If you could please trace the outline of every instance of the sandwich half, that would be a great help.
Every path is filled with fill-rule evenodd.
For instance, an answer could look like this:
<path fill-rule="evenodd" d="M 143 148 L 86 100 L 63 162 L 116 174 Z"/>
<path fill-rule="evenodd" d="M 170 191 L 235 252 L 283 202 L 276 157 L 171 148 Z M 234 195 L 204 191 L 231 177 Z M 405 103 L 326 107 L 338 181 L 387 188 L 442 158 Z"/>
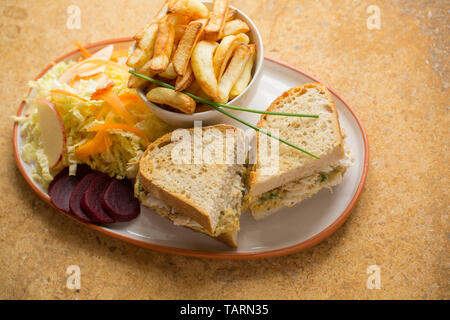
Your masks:
<path fill-rule="evenodd" d="M 175 131 L 160 138 L 150 145 L 140 160 L 135 190 L 136 196 L 140 199 L 141 203 L 164 217 L 169 219 L 176 225 L 183 226 L 209 235 L 231 247 L 237 247 L 237 235 L 242 208 L 243 197 L 245 192 L 244 177 L 246 170 L 244 163 L 239 164 L 236 155 L 243 137 L 240 131 L 232 126 L 218 125 L 196 129 L 185 129 L 183 136 L 175 136 Z M 203 160 L 195 159 L 194 149 L 195 139 L 201 139 Z M 206 159 L 205 150 L 217 152 L 218 157 Z M 220 152 L 228 157 L 224 156 L 220 162 Z M 224 161 L 232 158 L 236 161 Z M 184 156 L 184 160 L 179 159 Z"/>
<path fill-rule="evenodd" d="M 291 89 L 275 100 L 267 110 L 277 112 L 312 114 L 319 115 L 319 118 L 284 117 L 271 115 L 262 115 L 257 127 L 277 134 L 282 138 L 320 157 L 320 159 L 316 159 L 282 143 L 278 147 L 279 154 L 277 171 L 268 173 L 263 170 L 265 165 L 261 159 L 258 145 L 257 161 L 250 173 L 250 184 L 247 204 L 255 219 L 261 219 L 275 212 L 284 207 L 291 207 L 316 193 L 324 188 L 330 188 L 340 183 L 347 169 L 352 162 L 349 150 L 345 144 L 335 104 L 331 95 L 325 86 L 317 83 L 313 84 L 305 84 L 299 87 Z M 262 134 L 258 134 L 258 144 Z"/>

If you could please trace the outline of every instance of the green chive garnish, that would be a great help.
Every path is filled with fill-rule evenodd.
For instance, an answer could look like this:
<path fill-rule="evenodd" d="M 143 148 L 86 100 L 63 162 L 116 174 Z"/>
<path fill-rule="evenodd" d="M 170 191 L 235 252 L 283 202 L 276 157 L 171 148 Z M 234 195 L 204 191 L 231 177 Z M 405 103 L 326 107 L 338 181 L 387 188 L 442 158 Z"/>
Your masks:
<path fill-rule="evenodd" d="M 253 125 L 237 117 L 222 109 L 223 108 L 231 109 L 240 111 L 271 115 L 286 116 L 301 117 L 318 118 L 318 115 L 309 115 L 299 114 L 283 113 L 263 111 L 241 108 L 227 105 L 208 100 L 194 95 L 190 93 L 185 91 L 180 91 L 193 99 L 201 103 L 208 105 L 217 111 L 247 126 L 251 128 L 260 133 L 262 133 L 287 145 L 312 157 L 320 160 L 320 157 L 301 148 L 264 130 L 260 129 Z M 171 89 L 176 91 L 175 87 L 162 81 L 145 76 L 134 71 L 130 70 L 129 72 L 134 75 L 138 77 L 163 87 Z"/>

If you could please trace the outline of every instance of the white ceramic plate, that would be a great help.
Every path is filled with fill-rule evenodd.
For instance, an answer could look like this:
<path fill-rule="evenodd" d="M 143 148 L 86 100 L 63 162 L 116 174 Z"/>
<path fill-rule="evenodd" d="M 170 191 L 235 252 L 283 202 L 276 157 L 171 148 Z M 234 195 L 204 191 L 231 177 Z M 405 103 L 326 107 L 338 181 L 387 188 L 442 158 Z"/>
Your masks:
<path fill-rule="evenodd" d="M 353 165 L 347 172 L 341 184 L 333 189 L 333 193 L 324 189 L 316 195 L 292 208 L 284 209 L 273 215 L 260 221 L 255 221 L 248 212 L 243 214 L 241 221 L 241 229 L 239 233 L 239 249 L 231 249 L 207 236 L 173 224 L 145 207 L 142 207 L 141 215 L 136 219 L 128 223 L 120 223 L 105 227 L 85 224 L 91 228 L 140 246 L 172 253 L 199 257 L 233 259 L 265 258 L 284 255 L 303 250 L 312 246 L 323 240 L 339 228 L 349 215 L 358 198 L 364 184 L 367 173 L 368 161 L 368 143 L 362 124 L 350 108 L 331 89 L 339 114 L 340 122 L 348 136 L 345 140 L 351 149 L 355 160 Z M 266 58 L 263 66 L 261 79 L 256 90 L 257 94 L 242 99 L 240 103 L 250 108 L 265 110 L 272 101 L 288 89 L 310 82 L 316 82 L 317 80 L 294 68 L 283 63 Z M 21 160 L 19 149 L 24 144 L 19 132 L 20 127 L 16 125 L 14 129 L 14 148 L 17 164 L 30 186 L 46 201 L 50 203 L 47 192 L 32 180 L 30 173 L 32 168 Z M 115 39 L 87 46 L 89 50 L 95 51 L 113 42 L 117 49 L 124 49 L 132 44 L 131 39 Z M 258 116 L 240 112 L 239 116 L 254 124 L 257 122 Z M 79 56 L 79 51 L 74 51 L 55 61 L 75 59 Z M 18 115 L 26 113 L 26 105 L 21 105 Z M 242 125 L 225 120 L 227 122 L 242 127 Z M 38 77 L 42 76 L 48 69 L 47 67 Z"/>

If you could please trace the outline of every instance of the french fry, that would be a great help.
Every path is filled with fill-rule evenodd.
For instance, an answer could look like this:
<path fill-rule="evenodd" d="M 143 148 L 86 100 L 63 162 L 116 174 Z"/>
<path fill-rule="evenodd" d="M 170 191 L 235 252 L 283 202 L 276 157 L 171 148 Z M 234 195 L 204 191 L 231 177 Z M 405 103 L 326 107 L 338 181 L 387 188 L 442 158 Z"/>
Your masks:
<path fill-rule="evenodd" d="M 175 33 L 173 25 L 167 21 L 164 21 L 158 24 L 158 32 L 156 38 L 153 57 L 150 61 L 151 63 L 150 68 L 153 72 L 158 73 L 163 72 L 168 67 L 174 44 L 174 39 Z"/>
<path fill-rule="evenodd" d="M 224 37 L 220 43 L 214 55 L 213 62 L 214 69 L 216 77 L 219 81 L 225 71 L 225 69 L 235 50 L 241 43 L 247 44 L 249 43 L 249 39 L 247 35 L 241 33 L 236 36 L 232 35 Z"/>
<path fill-rule="evenodd" d="M 208 100 L 213 100 L 210 96 L 205 93 L 200 86 L 195 78 L 191 84 L 188 88 L 183 91 L 185 91 L 189 92 L 201 98 Z M 197 107 L 199 107 L 200 104 L 197 103 Z M 195 110 L 198 111 L 198 108 Z"/>
<path fill-rule="evenodd" d="M 134 38 L 137 42 L 135 50 L 127 59 L 127 64 L 138 72 L 146 76 L 160 78 L 175 86 L 175 90 L 165 88 L 154 85 L 147 87 L 147 99 L 153 102 L 170 106 L 185 113 L 199 112 L 205 109 L 210 110 L 208 106 L 197 105 L 194 100 L 180 91 L 186 91 L 206 99 L 224 103 L 241 94 L 249 84 L 256 55 L 256 45 L 248 45 L 250 41 L 249 36 L 245 34 L 251 30 L 243 20 L 236 19 L 237 10 L 229 8 L 229 0 L 214 0 L 211 13 L 201 0 L 166 0 L 155 16 Z M 141 87 L 150 84 L 145 80 L 131 74 L 127 85 L 131 88 Z M 220 44 L 215 41 L 220 40 Z"/>
<path fill-rule="evenodd" d="M 201 19 L 197 19 L 192 22 L 199 22 L 203 24 L 204 25 L 206 25 L 208 23 L 208 19 L 203 18 Z"/>
<path fill-rule="evenodd" d="M 195 77 L 192 68 L 190 64 L 188 64 L 188 66 L 183 76 L 178 76 L 175 83 L 175 87 L 177 91 L 182 91 L 189 87 L 195 79 Z"/>
<path fill-rule="evenodd" d="M 188 88 L 183 91 L 185 91 L 189 92 L 195 95 L 197 95 L 197 92 L 202 89 L 201 88 L 195 78 L 195 76 L 194 75 L 194 80 Z"/>
<path fill-rule="evenodd" d="M 191 114 L 195 112 L 196 102 L 191 98 L 185 94 L 171 89 L 161 87 L 157 87 L 149 91 L 146 96 L 148 100 L 155 103 L 162 104 L 170 106 L 187 114 Z"/>
<path fill-rule="evenodd" d="M 186 30 L 187 26 L 185 25 L 177 25 L 173 28 L 175 28 L 174 45 L 178 45 Z"/>
<path fill-rule="evenodd" d="M 146 62 L 147 54 L 146 56 L 145 51 L 140 48 L 136 47 L 133 53 L 128 57 L 127 62 L 126 62 L 129 67 L 137 69 L 138 68 L 142 67 Z"/>
<path fill-rule="evenodd" d="M 188 24 L 190 19 L 189 18 L 188 16 L 174 13 L 171 13 L 167 15 L 167 21 L 173 25 L 173 26 L 182 25 L 186 25 Z"/>
<path fill-rule="evenodd" d="M 127 61 L 127 65 L 133 68 L 138 69 L 142 67 L 146 62 L 150 60 L 153 56 L 155 44 L 156 36 L 158 32 L 158 24 L 152 24 L 145 30 L 144 35 L 137 45 L 135 50 L 129 57 Z"/>
<path fill-rule="evenodd" d="M 226 103 L 229 101 L 229 95 L 231 90 L 234 85 L 238 80 L 242 73 L 246 64 L 249 59 L 252 50 L 250 46 L 245 44 L 240 44 L 235 51 L 233 56 L 224 74 L 219 82 L 219 95 L 215 102 Z"/>
<path fill-rule="evenodd" d="M 256 57 L 256 45 L 252 44 L 250 45 L 249 45 L 251 50 L 250 57 L 248 60 L 240 77 L 237 81 L 232 88 L 230 92 L 230 99 L 234 99 L 234 98 L 242 93 L 247 87 L 250 81 L 252 76 L 251 74 L 254 64 Z"/>
<path fill-rule="evenodd" d="M 203 112 L 212 110 L 213 109 L 209 106 L 205 104 L 197 104 L 195 112 Z"/>
<path fill-rule="evenodd" d="M 196 79 L 198 83 L 205 93 L 214 98 L 218 98 L 218 83 L 214 73 L 213 62 L 213 56 L 216 49 L 218 45 L 216 42 L 203 40 L 203 41 L 198 42 L 193 51 L 191 58 L 191 65 Z"/>
<path fill-rule="evenodd" d="M 133 75 L 130 75 L 129 79 L 127 84 L 129 88 L 138 88 L 144 85 L 145 81 L 141 81 L 144 80 L 140 78 Z"/>
<path fill-rule="evenodd" d="M 238 45 L 237 36 L 231 35 L 223 38 L 215 52 L 213 59 L 213 63 L 215 75 L 217 79 L 220 79 L 219 75 L 222 65 L 226 65 L 226 64 L 231 57 L 234 50 Z M 225 59 L 228 57 L 228 60 Z"/>
<path fill-rule="evenodd" d="M 236 36 L 240 42 L 244 44 L 249 44 L 250 40 L 250 39 L 247 34 L 244 33 L 240 33 Z"/>
<path fill-rule="evenodd" d="M 128 87 L 131 88 L 138 88 L 142 86 L 148 82 L 148 81 L 136 76 L 132 75 L 130 75 L 128 83 Z M 151 63 L 150 59 L 144 66 L 139 69 L 136 69 L 138 73 L 148 76 L 148 77 L 152 77 L 156 75 L 150 68 Z"/>
<path fill-rule="evenodd" d="M 158 23 L 159 21 L 160 20 L 166 16 L 168 10 L 169 4 L 169 0 L 165 0 L 162 5 L 156 14 L 148 24 L 140 31 L 134 36 L 134 40 L 136 40 L 138 41 L 142 39 L 146 30 L 151 26 L 149 25 L 155 24 L 153 23 Z"/>
<path fill-rule="evenodd" d="M 196 44 L 202 32 L 204 25 L 200 22 L 194 22 L 189 23 L 183 36 L 180 41 L 173 58 L 173 65 L 176 72 L 179 76 L 183 76 L 188 65 L 193 51 Z"/>
<path fill-rule="evenodd" d="M 197 92 L 196 96 L 197 96 L 204 99 L 209 100 L 213 100 L 213 98 L 204 92 L 203 89 L 199 88 L 201 89 Z"/>
<path fill-rule="evenodd" d="M 222 34 L 221 36 L 224 37 L 230 35 L 235 35 L 241 33 L 246 33 L 250 31 L 250 29 L 248 25 L 243 21 L 239 19 L 236 19 L 225 23 Z"/>
<path fill-rule="evenodd" d="M 195 18 L 209 18 L 209 11 L 203 3 L 199 0 L 175 0 L 170 2 L 169 8 L 169 12 L 176 13 L 188 16 Z"/>
<path fill-rule="evenodd" d="M 228 21 L 234 20 L 237 12 L 235 9 L 229 8 L 225 19 L 225 22 L 230 22 Z"/>
<path fill-rule="evenodd" d="M 153 51 L 156 38 L 158 31 L 158 24 L 153 24 L 149 26 L 149 27 L 145 32 L 143 37 L 138 43 L 138 47 L 144 49 L 144 50 Z"/>
<path fill-rule="evenodd" d="M 183 90 L 191 93 L 199 97 L 203 98 L 207 100 L 213 100 L 210 96 L 205 93 L 200 86 L 195 78 L 194 79 L 194 80 L 190 86 L 187 89 Z"/>
<path fill-rule="evenodd" d="M 158 74 L 160 76 L 166 79 L 172 80 L 177 78 L 178 75 L 177 74 L 174 69 L 173 62 L 170 62 L 168 66 L 165 71 L 162 72 Z"/>
<path fill-rule="evenodd" d="M 171 53 L 169 61 L 170 61 L 166 69 L 162 72 L 158 74 L 159 76 L 169 80 L 175 80 L 177 77 L 178 76 L 173 67 L 173 61 L 172 63 L 174 53 L 175 53 L 176 50 L 175 43 L 172 49 L 172 53 Z"/>
<path fill-rule="evenodd" d="M 220 39 L 220 35 L 224 27 L 227 14 L 229 6 L 229 0 L 214 0 L 212 14 L 211 12 L 209 21 L 205 27 L 205 38 L 208 40 L 216 40 Z"/>

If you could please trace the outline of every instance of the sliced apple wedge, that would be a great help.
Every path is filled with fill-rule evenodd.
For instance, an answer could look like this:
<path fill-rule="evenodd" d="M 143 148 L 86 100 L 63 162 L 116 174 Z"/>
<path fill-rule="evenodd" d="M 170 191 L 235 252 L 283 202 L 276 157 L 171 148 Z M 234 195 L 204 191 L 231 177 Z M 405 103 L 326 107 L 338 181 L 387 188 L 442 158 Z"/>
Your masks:
<path fill-rule="evenodd" d="M 96 60 L 96 59 L 108 61 L 111 59 L 113 51 L 114 51 L 114 47 L 113 45 L 109 45 L 104 48 L 100 50 L 95 53 L 89 58 L 87 59 Z M 87 77 L 91 75 L 93 75 L 104 72 L 105 70 L 105 66 L 101 66 L 93 70 L 89 70 L 84 72 L 80 72 L 78 75 L 81 77 Z M 92 68 L 92 64 L 86 64 L 82 67 L 86 67 L 87 69 Z"/>
<path fill-rule="evenodd" d="M 83 65 L 76 64 L 67 70 L 60 76 L 59 81 L 64 83 L 68 83 L 77 76 L 82 77 L 87 77 L 95 75 L 101 73 L 105 71 L 105 66 L 97 66 L 91 63 L 85 63 L 86 61 L 93 60 L 103 60 L 108 61 L 111 59 L 114 49 L 114 45 L 109 45 L 96 52 L 90 57 L 83 60 Z"/>
<path fill-rule="evenodd" d="M 62 160 L 66 146 L 66 139 L 63 121 L 52 103 L 44 98 L 37 98 L 36 103 L 41 133 L 41 140 L 43 144 L 44 151 L 48 159 L 49 167 L 52 168 L 56 167 Z"/>

